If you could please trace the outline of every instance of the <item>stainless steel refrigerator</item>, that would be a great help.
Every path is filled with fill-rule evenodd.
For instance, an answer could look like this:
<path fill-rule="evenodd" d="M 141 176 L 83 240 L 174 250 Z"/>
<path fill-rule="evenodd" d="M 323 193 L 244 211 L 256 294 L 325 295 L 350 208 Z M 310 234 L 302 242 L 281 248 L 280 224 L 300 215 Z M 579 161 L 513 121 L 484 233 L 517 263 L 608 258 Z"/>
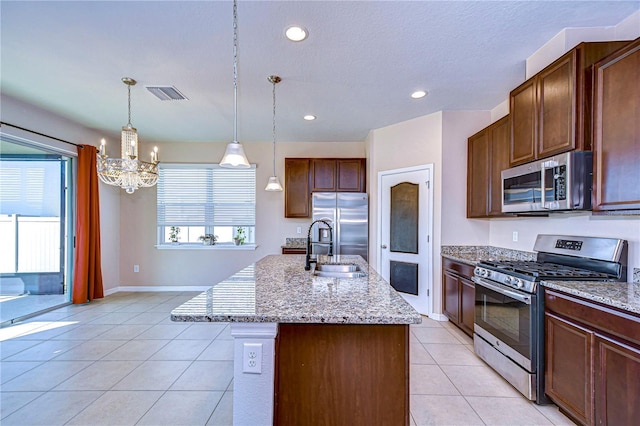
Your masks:
<path fill-rule="evenodd" d="M 333 254 L 359 255 L 368 260 L 368 195 L 364 193 L 332 192 L 312 193 L 313 220 L 323 219 L 328 221 L 333 229 Z M 316 223 L 312 231 L 312 240 L 318 242 L 328 242 L 327 226 L 322 223 Z M 313 246 L 313 254 L 328 254 L 328 244 L 318 244 Z"/>

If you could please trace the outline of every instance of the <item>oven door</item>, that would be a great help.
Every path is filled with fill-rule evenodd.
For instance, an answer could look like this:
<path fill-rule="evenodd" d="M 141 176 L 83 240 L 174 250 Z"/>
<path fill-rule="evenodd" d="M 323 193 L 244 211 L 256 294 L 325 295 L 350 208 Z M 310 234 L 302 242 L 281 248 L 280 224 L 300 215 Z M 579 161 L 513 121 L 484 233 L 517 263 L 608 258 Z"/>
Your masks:
<path fill-rule="evenodd" d="M 497 283 L 476 276 L 472 278 L 476 285 L 475 292 L 475 333 L 484 339 L 496 349 L 529 372 L 534 372 L 533 363 L 535 346 L 533 342 L 536 337 L 533 322 L 536 296 L 509 288 Z"/>

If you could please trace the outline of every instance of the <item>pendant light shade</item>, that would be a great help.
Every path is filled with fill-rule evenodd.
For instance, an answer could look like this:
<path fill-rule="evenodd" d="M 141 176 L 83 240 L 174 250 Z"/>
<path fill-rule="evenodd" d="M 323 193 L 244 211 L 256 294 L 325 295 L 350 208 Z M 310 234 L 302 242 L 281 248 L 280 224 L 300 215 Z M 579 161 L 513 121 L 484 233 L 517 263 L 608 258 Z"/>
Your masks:
<path fill-rule="evenodd" d="M 278 76 L 272 75 L 267 78 L 268 81 L 272 83 L 273 87 L 272 94 L 273 92 L 273 126 L 272 130 L 273 140 L 273 175 L 269 178 L 268 183 L 265 189 L 267 191 L 283 191 L 283 187 L 281 185 L 275 172 L 275 160 L 276 152 L 275 154 L 276 142 L 276 100 L 275 85 L 281 81 L 281 78 Z"/>
<path fill-rule="evenodd" d="M 228 144 L 226 148 L 225 153 L 219 165 L 226 168 L 249 168 L 250 164 L 245 154 L 242 146 L 237 139 L 238 100 L 237 89 L 237 72 L 238 54 L 237 41 L 238 35 L 237 26 L 237 1 L 234 0 L 233 5 L 233 28 L 234 32 L 233 37 L 233 52 L 234 56 L 233 69 L 234 95 L 234 127 L 233 132 L 234 134 L 233 141 Z"/>
<path fill-rule="evenodd" d="M 283 191 L 283 187 L 281 185 L 277 176 L 271 176 L 268 181 L 268 183 L 265 189 L 267 191 Z"/>
<path fill-rule="evenodd" d="M 224 155 L 219 165 L 222 167 L 231 168 L 249 168 L 250 165 L 247 159 L 242 145 L 236 141 L 235 141 L 228 144 L 225 151 Z"/>

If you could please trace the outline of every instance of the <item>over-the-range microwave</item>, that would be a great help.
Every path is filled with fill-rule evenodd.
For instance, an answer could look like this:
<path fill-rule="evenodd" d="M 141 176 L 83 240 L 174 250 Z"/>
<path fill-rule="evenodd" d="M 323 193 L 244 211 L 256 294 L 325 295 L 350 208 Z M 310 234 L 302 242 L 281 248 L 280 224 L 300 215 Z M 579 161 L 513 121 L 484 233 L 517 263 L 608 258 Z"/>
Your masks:
<path fill-rule="evenodd" d="M 541 212 L 576 210 L 591 210 L 592 180 L 592 151 L 572 151 L 511 168 L 501 172 L 502 182 L 502 213 Z"/>

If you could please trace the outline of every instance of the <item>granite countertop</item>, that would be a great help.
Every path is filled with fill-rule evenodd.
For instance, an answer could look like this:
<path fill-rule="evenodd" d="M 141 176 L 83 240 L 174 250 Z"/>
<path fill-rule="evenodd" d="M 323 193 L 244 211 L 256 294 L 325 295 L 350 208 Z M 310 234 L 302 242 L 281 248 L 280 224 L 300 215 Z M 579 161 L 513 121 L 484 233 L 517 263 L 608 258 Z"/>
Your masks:
<path fill-rule="evenodd" d="M 479 262 L 485 260 L 535 260 L 537 255 L 535 253 L 497 247 L 491 246 L 441 246 L 441 256 L 457 261 L 469 264 L 474 266 Z"/>
<path fill-rule="evenodd" d="M 319 256 L 320 263 L 357 263 L 367 276 L 360 278 L 340 279 L 314 276 L 311 271 L 304 271 L 304 255 L 269 255 L 251 265 L 173 310 L 171 316 L 172 321 L 195 322 L 263 322 L 288 323 L 382 324 L 409 324 L 421 322 L 421 316 L 371 267 L 359 256 Z"/>
<path fill-rule="evenodd" d="M 546 287 L 560 291 L 609 306 L 621 309 L 633 313 L 640 314 L 640 283 L 636 282 L 605 282 L 583 281 L 542 281 L 541 284 Z"/>

